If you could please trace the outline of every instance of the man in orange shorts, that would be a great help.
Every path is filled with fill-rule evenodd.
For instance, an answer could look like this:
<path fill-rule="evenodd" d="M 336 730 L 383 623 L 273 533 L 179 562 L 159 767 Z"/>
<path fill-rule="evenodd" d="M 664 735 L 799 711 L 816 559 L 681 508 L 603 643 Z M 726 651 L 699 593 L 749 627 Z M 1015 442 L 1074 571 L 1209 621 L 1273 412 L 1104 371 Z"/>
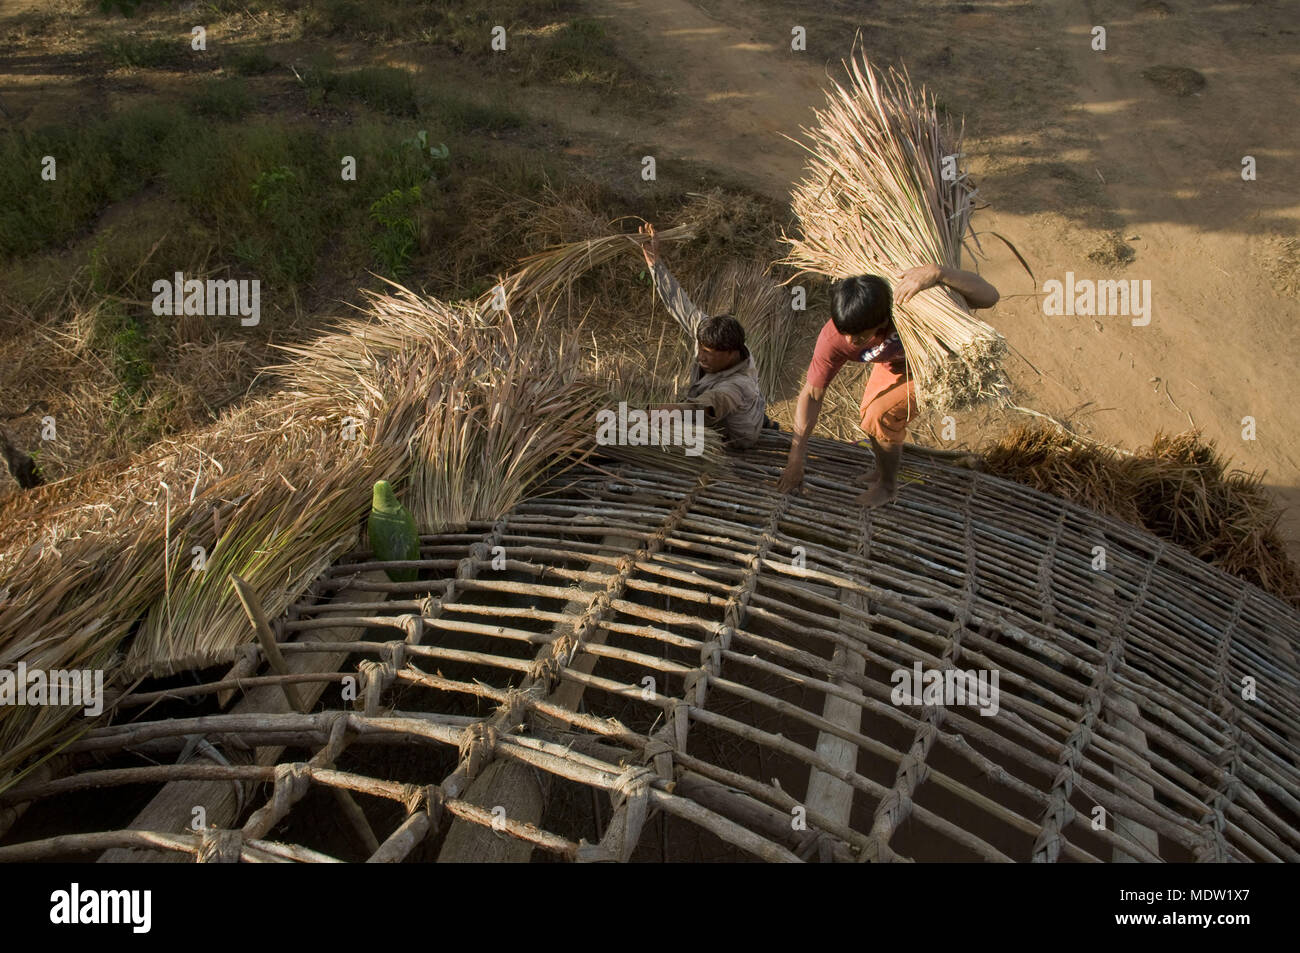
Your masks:
<path fill-rule="evenodd" d="M 832 286 L 832 318 L 822 327 L 797 404 L 793 437 L 786 466 L 777 484 L 782 493 L 798 489 L 803 481 L 808 439 L 814 429 L 821 409 L 826 387 L 848 360 L 872 363 L 860 407 L 861 427 L 869 437 L 877 467 L 865 490 L 854 502 L 871 508 L 896 499 L 897 477 L 908 422 L 915 416 L 917 406 L 913 381 L 906 368 L 905 354 L 893 322 L 893 298 L 888 281 L 876 275 L 857 275 L 837 281 Z M 933 265 L 922 265 L 897 274 L 897 301 L 901 305 L 920 292 L 941 283 L 960 293 L 972 309 L 992 307 L 1000 297 L 996 288 L 972 272 Z"/>

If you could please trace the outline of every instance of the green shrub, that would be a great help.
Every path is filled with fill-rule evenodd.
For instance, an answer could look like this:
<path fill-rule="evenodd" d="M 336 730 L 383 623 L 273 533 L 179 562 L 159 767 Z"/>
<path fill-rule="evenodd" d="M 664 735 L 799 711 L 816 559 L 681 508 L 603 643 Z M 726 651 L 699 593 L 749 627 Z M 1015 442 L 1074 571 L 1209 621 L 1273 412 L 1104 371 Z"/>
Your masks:
<path fill-rule="evenodd" d="M 290 200 L 289 193 L 295 178 L 293 170 L 283 166 L 261 172 L 251 186 L 255 200 L 260 211 L 274 215 L 281 213 L 286 209 Z"/>
<path fill-rule="evenodd" d="M 309 279 L 315 273 L 317 252 L 327 239 L 330 223 L 321 202 L 312 195 L 302 174 L 287 166 L 277 166 L 260 173 L 250 186 L 256 213 L 256 227 L 245 237 L 246 245 L 237 254 L 260 273 L 273 280 L 282 279 L 295 283 Z"/>
<path fill-rule="evenodd" d="M 310 30 L 328 35 L 339 33 L 355 35 L 367 26 L 366 8 L 356 0 L 325 0 L 324 4 L 308 18 L 307 25 Z"/>
<path fill-rule="evenodd" d="M 146 38 L 129 36 L 107 38 L 100 43 L 100 50 L 116 67 L 153 68 L 169 68 L 184 65 L 190 48 L 187 40 L 179 39 Z"/>
<path fill-rule="evenodd" d="M 340 227 L 338 203 L 346 201 L 346 194 L 329 186 L 338 179 L 337 156 L 322 148 L 319 136 L 311 128 L 267 123 L 219 125 L 191 138 L 167 157 L 166 174 L 169 191 L 192 208 L 196 217 L 224 239 L 223 247 L 267 282 L 277 286 L 300 283 L 314 276 L 317 255 L 334 229 Z"/>
<path fill-rule="evenodd" d="M 370 206 L 371 219 L 381 227 L 372 236 L 371 243 L 379 268 L 390 277 L 400 279 L 409 273 L 409 262 L 418 247 L 419 229 L 416 218 L 421 200 L 421 189 L 418 184 L 406 190 L 394 189 Z"/>
<path fill-rule="evenodd" d="M 280 66 L 279 62 L 270 56 L 263 47 L 259 46 L 242 50 L 235 54 L 231 63 L 232 69 L 237 73 L 243 75 L 261 75 L 270 72 Z"/>
<path fill-rule="evenodd" d="M 209 80 L 203 83 L 198 93 L 191 98 L 190 102 L 195 111 L 203 115 L 230 120 L 240 119 L 253 109 L 252 99 L 243 80 L 239 76 Z"/>
<path fill-rule="evenodd" d="M 150 359 L 148 338 L 139 321 L 128 313 L 120 303 L 113 299 L 105 298 L 98 305 L 90 343 L 92 348 L 103 356 L 118 385 L 112 400 L 113 409 L 119 412 L 130 412 L 137 409 L 153 376 L 154 368 Z"/>
<path fill-rule="evenodd" d="M 610 87 L 630 79 L 629 72 L 599 21 L 586 18 L 579 18 L 569 22 L 553 34 L 541 40 L 532 58 L 531 76 L 542 81 L 557 82 L 564 85 Z"/>
<path fill-rule="evenodd" d="M 140 4 L 141 0 L 99 0 L 99 7 L 101 12 L 105 14 L 110 14 L 115 10 L 128 18 L 133 16 Z"/>
<path fill-rule="evenodd" d="M 523 117 L 504 103 L 481 103 L 467 99 L 454 91 L 437 90 L 429 94 L 427 114 L 444 130 L 451 133 L 461 133 L 477 131 L 497 132 L 520 127 L 523 123 Z"/>
<path fill-rule="evenodd" d="M 422 129 L 413 136 L 402 141 L 387 151 L 384 163 L 386 181 L 399 188 L 434 181 L 445 167 L 450 156 L 450 151 L 444 142 L 431 147 L 427 130 Z"/>
<path fill-rule="evenodd" d="M 30 253 L 68 240 L 107 205 L 135 194 L 156 176 L 172 144 L 189 138 L 190 122 L 177 108 L 150 104 L 85 125 L 49 126 L 33 132 L 22 131 L 0 135 L 0 165 L 7 173 L 0 177 L 0 257 L 6 258 Z M 41 177 L 46 155 L 54 157 L 55 179 L 48 181 Z"/>
<path fill-rule="evenodd" d="M 333 88 L 340 94 L 360 101 L 373 108 L 391 115 L 409 117 L 419 113 L 414 80 L 409 71 L 390 67 L 368 67 L 351 72 L 337 75 Z"/>
<path fill-rule="evenodd" d="M 392 39 L 418 32 L 421 23 L 428 20 L 433 15 L 433 9 L 447 1 L 439 0 L 439 4 L 413 3 L 408 0 L 325 0 L 322 4 L 310 11 L 304 20 L 304 26 L 308 33 L 331 36 L 340 35 L 364 39 Z"/>

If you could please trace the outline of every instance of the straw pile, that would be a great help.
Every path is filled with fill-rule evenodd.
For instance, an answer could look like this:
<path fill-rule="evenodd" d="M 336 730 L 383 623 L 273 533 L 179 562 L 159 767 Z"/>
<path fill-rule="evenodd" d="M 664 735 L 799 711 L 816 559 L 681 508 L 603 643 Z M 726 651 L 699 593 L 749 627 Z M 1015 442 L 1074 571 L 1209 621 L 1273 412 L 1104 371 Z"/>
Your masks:
<path fill-rule="evenodd" d="M 1083 505 L 1145 529 L 1184 548 L 1201 559 L 1300 608 L 1300 572 L 1288 556 L 1276 529 L 1280 514 L 1258 475 L 1230 469 L 1221 455 L 1195 431 L 1175 435 L 1157 434 L 1151 445 L 1128 457 L 1104 446 L 1078 441 L 1056 428 L 1021 426 L 1010 432 L 984 453 L 987 471 Z"/>
<path fill-rule="evenodd" d="M 269 617 L 280 614 L 332 560 L 356 545 L 358 515 L 368 507 L 370 485 L 398 471 L 402 458 L 393 448 L 377 447 L 373 453 L 342 436 L 330 423 L 301 412 L 284 400 L 271 404 L 284 414 L 259 420 L 256 432 L 227 435 L 213 451 L 228 470 L 226 476 L 205 483 L 200 481 L 193 503 L 170 487 L 164 488 L 163 552 L 168 554 L 143 569 L 155 586 L 159 563 L 163 572 L 161 597 L 152 600 L 126 654 L 125 674 L 164 674 L 228 660 L 253 633 L 229 580 L 233 572 L 254 586 Z M 202 547 L 207 562 L 204 570 L 194 568 L 195 547 Z M 240 444 L 241 467 L 231 468 L 231 444 Z M 214 503 L 232 499 L 224 518 Z"/>
<path fill-rule="evenodd" d="M 802 130 L 811 140 L 806 175 L 793 192 L 792 207 L 799 221 L 800 235 L 785 238 L 791 249 L 784 262 L 806 273 L 840 278 L 862 273 L 876 273 L 892 283 L 896 272 L 925 263 L 959 268 L 975 191 L 964 171 L 948 182 L 942 178 L 944 156 L 960 156 L 963 130 L 954 133 L 949 122 L 939 120 L 933 96 L 923 87 L 915 92 L 907 75 L 892 70 L 882 79 L 863 56 L 845 64 L 850 76 L 847 86 L 832 82 L 825 109 L 815 110 L 817 127 Z M 1008 386 L 1001 366 L 1007 344 L 995 330 L 972 316 L 960 294 L 938 285 L 893 310 L 922 408 L 955 409 L 1005 397 Z"/>
<path fill-rule="evenodd" d="M 51 669 L 103 669 L 110 688 L 146 671 L 171 671 L 217 659 L 251 634 L 224 574 L 232 569 L 248 573 L 270 609 L 293 599 L 330 555 L 348 546 L 355 518 L 338 510 L 348 506 L 347 485 L 392 472 L 398 457 L 326 451 L 318 422 L 290 414 L 281 400 L 254 402 L 206 429 L 140 454 L 110 481 L 95 478 L 50 487 L 26 500 L 29 510 L 9 507 L 13 530 L 0 547 L 1 587 L 8 595 L 0 604 L 0 666 Z M 51 743 L 77 712 L 55 707 L 0 707 L 0 774 Z M 206 570 L 193 569 L 194 546 L 202 546 L 209 560 Z"/>
<path fill-rule="evenodd" d="M 536 326 L 520 326 L 511 312 L 470 307 L 448 308 L 396 284 L 392 295 L 370 293 L 367 313 L 307 347 L 283 347 L 298 359 L 278 369 L 294 375 L 297 400 L 321 413 L 339 412 L 338 394 L 348 395 L 347 414 L 376 422 L 378 440 L 409 447 L 411 470 L 405 500 L 422 533 L 440 532 L 474 519 L 492 519 L 526 496 L 543 476 L 585 458 L 594 448 L 596 402 L 585 381 L 581 350 L 576 335 L 560 333 L 543 340 Z M 410 400 L 394 405 L 394 393 L 405 394 Z"/>
<path fill-rule="evenodd" d="M 672 324 L 667 331 L 630 346 L 603 348 L 594 337 L 589 359 L 584 362 L 587 392 L 596 409 L 615 409 L 621 401 L 634 409 L 673 401 L 695 352 Z M 793 328 L 787 294 L 757 265 L 728 263 L 706 282 L 697 304 L 708 313 L 731 311 L 753 336 L 765 387 L 777 383 Z M 558 245 L 520 260 L 517 270 L 499 283 L 508 307 L 514 314 L 530 314 L 540 322 L 561 295 L 570 294 L 580 278 L 630 252 L 638 252 L 647 237 L 635 232 L 603 235 Z M 701 456 L 686 455 L 680 447 L 604 447 L 601 451 L 620 460 L 692 475 L 708 470 L 725 473 L 728 460 L 716 433 L 708 431 Z M 691 222 L 658 232 L 658 240 L 667 243 L 692 240 L 697 234 L 697 226 Z M 491 289 L 479 299 L 479 307 L 487 312 L 498 304 L 498 289 Z M 627 345 L 635 335 L 630 331 L 620 333 L 618 345 Z M 570 296 L 566 311 L 578 311 L 577 301 Z"/>
<path fill-rule="evenodd" d="M 424 533 L 442 532 L 476 519 L 493 519 L 532 493 L 541 481 L 597 453 L 695 474 L 716 463 L 722 452 L 714 440 L 701 458 L 651 447 L 596 447 L 596 411 L 617 406 L 634 378 L 586 356 L 574 332 L 539 334 L 544 313 L 538 310 L 536 325 L 518 322 L 510 312 L 448 305 L 394 285 L 394 294 L 369 294 L 369 309 L 308 346 L 285 346 L 291 361 L 268 370 L 281 376 L 285 387 L 273 397 L 251 402 L 207 428 L 161 444 L 121 467 L 106 467 L 8 501 L 0 547 L 0 666 L 51 669 L 103 669 L 110 690 L 145 674 L 162 675 L 228 661 L 254 635 L 230 582 L 232 572 L 247 580 L 269 617 L 278 616 L 337 555 L 355 547 L 376 479 L 393 482 Z M 0 707 L 0 786 L 9 771 L 88 727 L 77 708 Z"/>
<path fill-rule="evenodd" d="M 705 314 L 731 313 L 745 329 L 747 346 L 757 361 L 764 393 L 773 394 L 777 390 L 794 335 L 795 321 L 788 292 L 769 275 L 767 267 L 756 262 L 729 261 L 709 270 L 700 287 L 686 292 Z M 511 309 L 542 307 L 563 292 L 569 291 L 578 279 L 629 251 L 638 250 L 646 240 L 641 234 L 610 234 L 555 246 L 521 260 L 518 270 L 501 284 Z M 621 388 L 628 393 L 642 392 L 646 402 L 663 402 L 667 393 L 677 387 L 694 353 L 693 342 L 681 342 L 681 346 L 671 346 L 673 368 L 665 371 L 662 355 L 656 352 L 653 371 L 642 367 L 637 375 L 644 387 Z M 697 236 L 700 227 L 692 222 L 656 233 L 661 242 L 689 241 Z M 491 304 L 496 290 L 487 292 L 479 301 L 485 308 Z M 702 197 L 714 203 L 721 200 L 711 195 Z"/>
<path fill-rule="evenodd" d="M 653 359 L 643 354 L 632 355 L 623 349 L 603 351 L 593 346 L 585 386 L 594 406 L 617 412 L 619 402 L 626 402 L 628 410 L 673 402 L 684 378 L 685 351 L 677 340 L 665 341 L 662 334 Z M 719 479 L 731 476 L 730 462 L 719 433 L 709 427 L 699 437 L 700 454 L 687 454 L 685 446 L 604 446 L 599 449 L 603 454 L 625 462 L 693 477 L 709 472 Z"/>

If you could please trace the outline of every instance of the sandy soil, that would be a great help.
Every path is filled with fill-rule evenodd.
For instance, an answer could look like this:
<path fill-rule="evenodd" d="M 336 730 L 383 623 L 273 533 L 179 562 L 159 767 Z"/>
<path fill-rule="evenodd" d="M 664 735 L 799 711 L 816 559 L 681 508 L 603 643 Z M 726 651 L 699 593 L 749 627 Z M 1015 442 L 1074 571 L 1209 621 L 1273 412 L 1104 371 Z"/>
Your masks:
<path fill-rule="evenodd" d="M 1020 353 L 1009 367 L 1022 404 L 1071 420 L 1096 439 L 1135 450 L 1156 433 L 1199 427 L 1240 467 L 1266 472 L 1266 481 L 1291 508 L 1282 521 L 1290 552 L 1300 559 L 1300 473 L 1296 256 L 1282 244 L 1295 236 L 1300 204 L 1293 176 L 1300 79 L 1295 8 L 1283 3 L 1121 3 L 1038 0 L 1027 3 L 850 3 L 786 6 L 777 0 L 608 0 L 607 23 L 631 56 L 666 79 L 680 95 L 671 113 L 603 121 L 658 145 L 659 175 L 672 174 L 672 158 L 698 159 L 731 170 L 774 197 L 785 199 L 803 169 L 800 148 L 781 137 L 811 122 L 827 70 L 836 66 L 861 26 L 868 55 L 885 64 L 896 56 L 958 116 L 965 114 L 967 162 L 987 206 L 974 217 L 976 231 L 1002 233 L 1026 256 L 1037 278 L 1037 287 L 1002 243 L 986 235 L 978 270 L 1002 291 L 1002 302 L 985 315 Z M 1046 317 L 1034 292 L 1071 270 L 1077 277 L 1151 280 L 1151 325 L 1134 328 L 1129 317 Z M 1190 67 L 1207 79 L 1202 91 L 1181 97 L 1142 76 L 1155 65 Z M 968 415 L 958 419 L 958 443 L 977 443 L 986 428 L 1007 422 Z M 807 29 L 808 51 L 790 51 L 791 26 Z M 1107 51 L 1090 49 L 1092 26 L 1107 27 Z M 1257 158 L 1258 180 L 1241 180 L 1244 155 Z M 1242 439 L 1245 416 L 1255 418 L 1256 440 Z"/>

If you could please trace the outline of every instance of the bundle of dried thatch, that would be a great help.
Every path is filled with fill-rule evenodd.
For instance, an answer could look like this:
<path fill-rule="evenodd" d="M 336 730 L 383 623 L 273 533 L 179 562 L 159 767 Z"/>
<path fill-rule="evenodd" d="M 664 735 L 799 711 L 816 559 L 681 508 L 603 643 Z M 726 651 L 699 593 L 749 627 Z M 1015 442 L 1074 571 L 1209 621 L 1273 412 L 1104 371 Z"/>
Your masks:
<path fill-rule="evenodd" d="M 1300 574 L 1276 532 L 1280 513 L 1258 475 L 1232 470 L 1222 456 L 1195 431 L 1175 435 L 1157 434 L 1151 445 L 1129 456 L 1098 444 L 1079 441 L 1057 428 L 1023 426 L 1013 430 L 984 452 L 986 470 L 1139 526 L 1190 551 L 1195 556 L 1300 608 Z"/>
<path fill-rule="evenodd" d="M 849 72 L 848 87 L 832 82 L 825 109 L 815 111 L 817 127 L 802 130 L 811 140 L 806 176 L 793 192 L 792 207 L 799 220 L 801 235 L 785 238 L 791 250 L 784 262 L 806 272 L 838 278 L 873 272 L 892 282 L 896 272 L 924 263 L 958 267 L 975 191 L 964 172 L 944 180 L 944 157 L 960 157 L 963 130 L 955 133 L 946 119 L 940 122 L 933 97 L 924 87 L 914 91 L 906 71 L 881 78 L 863 55 L 844 65 Z M 1007 386 L 1001 365 L 1006 348 L 1004 339 L 992 328 L 972 316 L 959 294 L 938 285 L 895 307 L 895 320 L 922 406 L 949 410 L 1004 396 Z"/>
<path fill-rule="evenodd" d="M 584 383 L 593 405 L 602 410 L 616 411 L 620 402 L 625 402 L 629 408 L 645 409 L 657 404 L 670 403 L 683 378 L 688 355 L 674 329 L 671 340 L 660 338 L 652 360 L 648 354 L 632 355 L 622 349 L 603 351 L 594 346 L 584 377 Z M 699 455 L 687 453 L 685 446 L 601 446 L 599 452 L 619 460 L 661 470 L 696 476 L 708 471 L 720 476 L 729 475 L 730 469 L 721 434 L 708 428 L 701 436 Z"/>
<path fill-rule="evenodd" d="M 205 487 L 195 506 L 185 507 L 177 520 L 164 522 L 163 598 L 153 600 L 128 650 L 124 672 L 160 674 L 226 660 L 251 636 L 249 622 L 229 582 L 232 573 L 250 581 L 269 617 L 280 614 L 315 577 L 357 542 L 357 519 L 368 505 L 371 484 L 400 468 L 400 456 L 388 447 L 369 452 L 343 439 L 339 431 L 285 407 L 285 418 L 268 422 L 278 433 L 251 435 L 245 441 L 272 455 L 253 458 L 267 463 L 231 475 Z M 224 520 L 207 518 L 211 511 L 200 503 L 225 498 L 224 487 L 240 495 Z"/>
<path fill-rule="evenodd" d="M 9 530 L 0 548 L 0 666 L 51 669 L 106 669 L 106 684 L 228 661 L 253 634 L 229 576 L 245 578 L 268 615 L 279 615 L 336 556 L 354 545 L 377 479 L 397 485 L 424 532 L 438 532 L 470 520 L 495 518 L 529 495 L 541 480 L 596 453 L 694 472 L 710 464 L 719 451 L 696 459 L 650 447 L 596 447 L 597 411 L 617 405 L 621 381 L 585 357 L 574 333 L 540 334 L 537 326 L 519 326 L 510 312 L 448 305 L 395 286 L 395 294 L 371 294 L 367 312 L 307 346 L 285 347 L 295 358 L 275 369 L 287 386 L 273 398 L 253 402 L 205 429 L 167 442 L 121 468 L 43 488 L 8 508 Z M 0 778 L 89 725 L 66 707 L 0 707 Z"/>
<path fill-rule="evenodd" d="M 696 305 L 707 314 L 731 313 L 746 330 L 747 345 L 757 361 L 764 394 L 776 393 L 796 325 L 787 292 L 771 277 L 765 264 L 729 261 L 711 271 L 694 297 Z M 627 252 L 637 250 L 647 239 L 641 234 L 611 234 L 556 246 L 521 260 L 518 270 L 498 286 L 512 310 L 540 310 L 584 275 Z M 615 403 L 625 399 L 630 407 L 666 402 L 677 389 L 694 354 L 693 344 L 673 336 L 668 342 L 662 337 L 634 350 L 654 358 L 637 363 L 625 353 L 601 353 L 598 344 L 594 349 L 593 387 L 608 394 Z M 697 472 L 703 467 L 723 467 L 725 456 L 718 441 L 710 439 L 703 457 L 683 459 L 680 454 L 657 453 L 651 458 L 631 447 L 616 451 L 618 456 L 685 472 Z M 694 239 L 697 229 L 692 222 L 656 233 L 661 242 Z M 500 303 L 497 288 L 482 295 L 479 307 L 488 308 Z"/>
<path fill-rule="evenodd" d="M 113 474 L 66 482 L 10 508 L 17 530 L 0 544 L 0 585 L 8 594 L 0 604 L 0 667 L 12 668 L 22 661 L 32 670 L 103 669 L 110 689 L 144 673 L 160 674 L 222 661 L 252 634 L 228 579 L 232 571 L 248 578 L 268 612 L 279 612 L 338 554 L 352 545 L 374 479 L 394 477 L 403 458 L 399 448 L 344 441 L 331 421 L 297 412 L 291 399 L 279 396 L 251 403 L 206 428 L 153 448 Z M 77 710 L 53 707 L 0 708 L 0 775 L 88 725 Z"/>
<path fill-rule="evenodd" d="M 530 314 L 540 322 L 553 301 L 581 277 L 628 252 L 637 250 L 648 240 L 642 234 L 609 234 L 559 245 L 521 260 L 518 269 L 479 299 L 478 306 L 486 313 L 498 307 L 502 296 L 514 314 Z M 694 353 L 674 331 L 638 349 L 602 351 L 596 342 L 584 367 L 585 386 L 593 407 L 599 409 L 615 409 L 620 401 L 639 408 L 670 402 Z M 705 287 L 698 303 L 708 313 L 731 311 L 754 336 L 765 384 L 777 381 L 793 326 L 786 294 L 761 266 L 730 264 L 717 271 Z M 720 438 L 710 430 L 700 456 L 686 455 L 680 447 L 607 446 L 600 451 L 616 459 L 694 475 L 706 470 L 725 471 L 727 464 Z M 695 224 L 687 223 L 656 233 L 660 242 L 686 241 L 696 236 Z M 644 359 L 638 362 L 628 352 L 636 350 Z"/>
<path fill-rule="evenodd" d="M 494 518 L 527 494 L 543 476 L 585 458 L 594 448 L 596 401 L 585 381 L 582 354 L 576 335 L 560 331 L 543 338 L 537 324 L 520 324 L 509 310 L 496 311 L 489 307 L 448 307 L 395 284 L 393 294 L 370 294 L 367 313 L 307 347 L 286 347 L 298 360 L 279 369 L 293 375 L 299 400 L 321 413 L 340 413 L 375 422 L 378 441 L 408 447 L 411 474 L 405 497 L 422 533 L 439 532 L 469 520 Z M 347 397 L 346 407 L 338 404 L 340 394 Z"/>
<path fill-rule="evenodd" d="M 397 455 L 330 454 L 319 422 L 293 415 L 283 399 L 255 401 L 209 427 L 141 453 L 124 468 L 49 487 L 9 507 L 13 531 L 0 544 L 0 579 L 8 597 L 0 601 L 0 667 L 52 670 L 103 669 L 109 689 L 145 672 L 166 672 L 219 659 L 249 637 L 249 629 L 227 580 L 230 569 L 250 574 L 270 609 L 297 595 L 324 562 L 355 533 L 356 514 L 324 502 L 359 478 L 364 493 L 371 471 L 390 474 Z M 50 707 L 0 707 L 0 775 L 90 724 L 77 709 Z"/>
<path fill-rule="evenodd" d="M 563 244 L 527 257 L 520 261 L 517 270 L 500 283 L 507 305 L 517 313 L 527 308 L 538 308 L 582 275 L 630 250 L 636 250 L 648 240 L 644 235 L 619 233 Z M 685 224 L 656 233 L 661 243 L 691 239 L 695 236 L 694 225 Z M 486 307 L 498 306 L 497 290 L 493 289 L 482 296 L 481 304 Z"/>

